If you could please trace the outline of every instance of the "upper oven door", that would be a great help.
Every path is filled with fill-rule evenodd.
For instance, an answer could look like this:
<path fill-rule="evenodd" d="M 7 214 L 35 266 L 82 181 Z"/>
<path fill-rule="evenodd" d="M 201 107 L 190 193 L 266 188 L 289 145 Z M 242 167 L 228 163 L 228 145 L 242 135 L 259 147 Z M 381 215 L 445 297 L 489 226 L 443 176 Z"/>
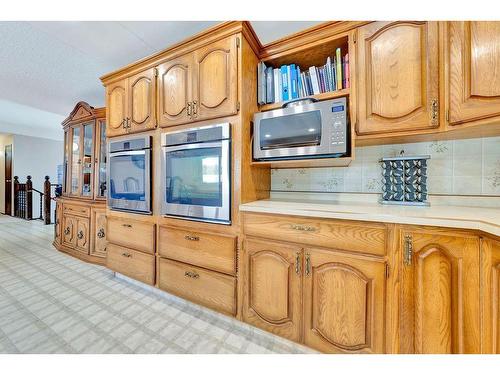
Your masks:
<path fill-rule="evenodd" d="M 255 114 L 254 133 L 254 158 L 258 159 L 265 158 L 302 156 L 303 155 L 315 155 L 329 152 L 328 147 L 323 146 L 325 137 L 327 137 L 328 130 L 323 128 L 324 118 L 321 107 L 315 104 L 308 104 Z"/>
<path fill-rule="evenodd" d="M 108 206 L 113 209 L 151 213 L 150 198 L 150 149 L 138 150 L 109 153 L 108 192 Z"/>
<path fill-rule="evenodd" d="M 162 201 L 162 214 L 171 215 L 197 220 L 230 223 L 230 140 L 164 147 L 162 164 L 162 191 L 164 195 Z"/>

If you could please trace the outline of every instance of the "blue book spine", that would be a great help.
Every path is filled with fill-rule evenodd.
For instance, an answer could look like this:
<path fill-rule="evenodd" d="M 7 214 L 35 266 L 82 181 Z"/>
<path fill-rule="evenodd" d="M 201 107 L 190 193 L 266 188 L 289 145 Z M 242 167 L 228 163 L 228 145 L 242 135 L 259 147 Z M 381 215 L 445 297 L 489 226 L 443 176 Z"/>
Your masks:
<path fill-rule="evenodd" d="M 290 68 L 291 76 L 291 86 L 292 84 L 291 93 L 291 99 L 296 99 L 299 97 L 298 92 L 298 87 L 297 70 L 294 64 L 291 64 Z"/>
<path fill-rule="evenodd" d="M 289 91 L 288 84 L 287 67 L 288 66 L 284 65 L 279 69 L 281 70 L 282 80 L 282 101 L 286 101 L 289 100 Z"/>
<path fill-rule="evenodd" d="M 300 98 L 303 96 L 302 91 L 301 73 L 300 68 L 298 65 L 296 68 L 297 87 L 298 97 Z"/>

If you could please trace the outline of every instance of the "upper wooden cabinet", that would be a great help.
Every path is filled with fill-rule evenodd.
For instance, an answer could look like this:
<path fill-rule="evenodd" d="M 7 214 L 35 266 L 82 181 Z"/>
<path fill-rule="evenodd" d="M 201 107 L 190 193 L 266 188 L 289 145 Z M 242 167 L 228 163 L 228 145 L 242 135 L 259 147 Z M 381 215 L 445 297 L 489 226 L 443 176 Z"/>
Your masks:
<path fill-rule="evenodd" d="M 489 22 L 485 21 L 473 22 L 447 22 L 447 30 L 449 77 L 448 83 L 449 97 L 449 125 L 456 125 L 474 121 L 497 118 L 500 116 L 500 22 Z"/>
<path fill-rule="evenodd" d="M 239 37 L 235 36 L 231 36 L 210 44 L 195 51 L 194 55 L 195 63 L 195 89 L 194 87 L 195 94 L 193 115 L 196 119 L 201 120 L 211 118 L 221 117 L 237 113 L 237 91 L 238 87 L 237 78 L 238 69 L 237 48 Z"/>
<path fill-rule="evenodd" d="M 401 352 L 406 353 L 442 354 L 453 353 L 478 353 L 480 348 L 479 299 L 479 237 L 457 233 L 443 234 L 416 228 L 413 230 L 409 229 L 402 232 L 401 245 L 403 256 L 401 268 L 402 272 L 401 297 Z"/>
<path fill-rule="evenodd" d="M 439 101 L 438 34 L 438 22 L 415 22 L 399 21 L 397 22 L 374 22 L 358 29 L 357 47 L 358 111 L 356 131 L 360 135 L 384 133 L 388 134 L 439 127 Z"/>
<path fill-rule="evenodd" d="M 349 353 L 384 353 L 385 262 L 381 260 L 372 260 L 364 259 L 344 253 L 339 253 L 327 250 L 311 249 L 305 248 L 304 293 L 304 343 L 324 352 Z"/>
<path fill-rule="evenodd" d="M 62 123 L 65 132 L 64 163 L 64 171 L 65 175 L 64 180 L 63 195 L 79 198 L 94 199 L 105 199 L 106 191 L 106 151 L 105 112 L 104 108 L 96 109 L 83 102 L 79 102 L 68 118 Z"/>
<path fill-rule="evenodd" d="M 158 114 L 158 122 L 161 127 L 170 126 L 185 123 L 191 121 L 192 111 L 192 101 L 193 58 L 193 53 L 188 54 L 171 60 L 158 66 L 158 102 L 157 106 Z"/>
<path fill-rule="evenodd" d="M 134 133 L 156 128 L 155 109 L 156 81 L 156 72 L 155 68 L 151 68 L 127 78 L 111 84 L 106 87 L 106 106 L 108 110 L 107 120 L 108 124 L 107 135 L 111 137 L 130 133 Z"/>

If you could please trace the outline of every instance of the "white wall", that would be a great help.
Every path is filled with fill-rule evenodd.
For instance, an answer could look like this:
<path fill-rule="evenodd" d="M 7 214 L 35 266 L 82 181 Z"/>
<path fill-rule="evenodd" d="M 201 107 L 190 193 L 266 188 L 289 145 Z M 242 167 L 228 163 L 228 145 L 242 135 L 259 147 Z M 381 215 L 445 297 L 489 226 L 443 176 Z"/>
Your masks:
<path fill-rule="evenodd" d="M 8 145 L 13 144 L 13 139 L 12 135 L 8 134 L 0 134 L 0 213 L 5 215 L 5 156 L 5 146 Z"/>
<path fill-rule="evenodd" d="M 33 188 L 43 192 L 43 186 L 46 175 L 50 176 L 52 184 L 57 182 L 57 165 L 62 164 L 63 160 L 63 141 L 20 135 L 13 135 L 13 176 L 18 176 L 20 182 L 25 182 L 28 175 L 32 175 Z M 34 192 L 33 195 L 33 218 L 37 218 L 40 214 L 39 207 L 39 194 Z M 52 202 L 51 212 L 53 216 L 55 206 L 55 202 Z"/>

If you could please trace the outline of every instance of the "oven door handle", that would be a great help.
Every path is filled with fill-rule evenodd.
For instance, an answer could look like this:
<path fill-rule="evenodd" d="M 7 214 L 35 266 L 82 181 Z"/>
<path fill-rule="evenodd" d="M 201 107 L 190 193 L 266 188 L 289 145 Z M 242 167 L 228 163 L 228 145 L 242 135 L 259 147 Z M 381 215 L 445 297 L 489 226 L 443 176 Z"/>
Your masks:
<path fill-rule="evenodd" d="M 224 140 L 222 140 L 211 142 L 186 144 L 174 146 L 164 146 L 165 150 L 168 152 L 178 151 L 183 150 L 188 150 L 197 149 L 208 148 L 221 147 L 225 142 L 229 143 L 228 139 Z"/>
<path fill-rule="evenodd" d="M 147 150 L 134 150 L 132 151 L 124 151 L 120 152 L 110 153 L 110 157 L 126 156 L 135 155 L 145 155 Z"/>

